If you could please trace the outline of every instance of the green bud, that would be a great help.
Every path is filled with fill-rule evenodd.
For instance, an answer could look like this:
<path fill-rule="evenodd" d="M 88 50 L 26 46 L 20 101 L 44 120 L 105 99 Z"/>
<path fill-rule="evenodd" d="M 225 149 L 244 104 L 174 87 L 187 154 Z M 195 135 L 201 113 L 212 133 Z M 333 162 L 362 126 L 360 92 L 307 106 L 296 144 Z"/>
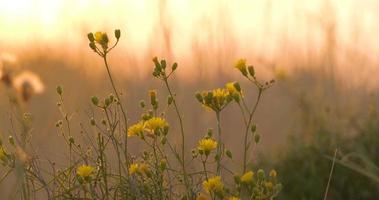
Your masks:
<path fill-rule="evenodd" d="M 248 68 L 249 74 L 253 77 L 255 77 L 255 71 L 253 66 L 249 66 Z"/>
<path fill-rule="evenodd" d="M 234 84 L 233 84 L 237 91 L 240 92 L 241 92 L 241 88 L 239 83 L 238 82 L 234 82 Z"/>
<path fill-rule="evenodd" d="M 258 144 L 260 142 L 260 138 L 261 138 L 260 134 L 256 133 L 254 136 L 255 143 Z"/>
<path fill-rule="evenodd" d="M 69 142 L 70 144 L 74 144 L 75 143 L 74 138 L 70 136 L 69 138 Z"/>
<path fill-rule="evenodd" d="M 93 96 L 91 99 L 92 103 L 96 106 L 98 106 L 99 100 L 96 96 Z"/>
<path fill-rule="evenodd" d="M 257 175 L 259 179 L 264 179 L 265 177 L 265 173 L 263 169 L 259 169 L 257 172 Z"/>
<path fill-rule="evenodd" d="M 146 104 L 145 105 L 145 101 L 141 100 L 139 103 L 139 104 L 141 108 L 145 108 Z"/>
<path fill-rule="evenodd" d="M 256 125 L 257 124 L 253 124 L 251 127 L 251 132 L 254 133 L 255 133 L 257 128 Z"/>
<path fill-rule="evenodd" d="M 115 37 L 118 41 L 121 35 L 121 33 L 120 29 L 117 29 L 114 31 Z"/>
<path fill-rule="evenodd" d="M 87 36 L 90 42 L 93 43 L 95 41 L 93 33 L 88 33 Z"/>
<path fill-rule="evenodd" d="M 201 103 L 203 103 L 203 97 L 202 96 L 198 91 L 195 95 L 197 100 Z"/>
<path fill-rule="evenodd" d="M 172 71 L 175 71 L 177 69 L 178 65 L 179 64 L 175 63 L 172 65 Z"/>
<path fill-rule="evenodd" d="M 232 159 L 232 155 L 231 151 L 227 149 L 225 152 L 225 153 L 227 156 L 228 157 L 231 159 Z"/>
<path fill-rule="evenodd" d="M 92 50 L 96 52 L 97 51 L 96 48 L 96 44 L 94 42 L 90 42 L 89 45 L 89 46 Z"/>
<path fill-rule="evenodd" d="M 56 90 L 59 95 L 62 95 L 63 91 L 63 90 L 61 86 L 57 86 Z"/>
<path fill-rule="evenodd" d="M 165 69 L 166 67 L 166 62 L 163 58 L 161 61 L 161 65 L 162 69 Z"/>

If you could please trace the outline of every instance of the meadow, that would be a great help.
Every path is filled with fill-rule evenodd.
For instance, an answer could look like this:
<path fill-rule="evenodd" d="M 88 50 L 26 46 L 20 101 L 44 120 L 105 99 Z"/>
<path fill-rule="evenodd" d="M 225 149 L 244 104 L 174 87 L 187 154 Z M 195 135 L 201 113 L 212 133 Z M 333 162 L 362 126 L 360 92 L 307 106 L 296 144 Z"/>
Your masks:
<path fill-rule="evenodd" d="M 61 14 L 54 4 L 35 3 L 34 8 L 45 6 L 51 8 L 34 13 L 23 7 L 16 11 L 1 5 L 0 26 L 0 111 L 0 199 L 194 199 L 198 200 L 279 199 L 370 200 L 379 198 L 379 102 L 377 77 L 378 67 L 377 45 L 375 41 L 376 20 L 375 2 L 334 1 L 306 2 L 288 0 L 281 3 L 240 1 L 236 3 L 211 1 L 206 3 L 170 1 L 146 1 L 139 3 L 115 1 L 106 5 L 94 2 L 93 13 L 76 5 L 59 5 L 65 9 L 78 9 L 78 16 L 64 14 L 65 20 L 58 23 Z M 23 23 L 22 13 L 29 16 L 34 23 Z M 9 24 L 8 16 L 14 16 L 19 25 Z M 356 16 L 355 8 L 365 8 L 365 13 Z M 114 11 L 112 16 L 106 15 L 105 8 Z M 122 26 L 121 30 L 112 28 Z M 18 30 L 24 24 L 23 31 Z"/>

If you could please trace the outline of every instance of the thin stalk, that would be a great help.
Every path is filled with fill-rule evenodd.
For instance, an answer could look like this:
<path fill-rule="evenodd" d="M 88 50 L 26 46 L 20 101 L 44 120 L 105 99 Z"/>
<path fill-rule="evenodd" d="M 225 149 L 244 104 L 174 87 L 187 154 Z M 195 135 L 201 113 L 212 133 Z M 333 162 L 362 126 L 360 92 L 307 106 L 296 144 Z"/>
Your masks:
<path fill-rule="evenodd" d="M 244 146 L 243 163 L 243 173 L 247 172 L 246 171 L 247 163 L 247 153 L 248 149 L 247 144 L 248 139 L 249 129 L 251 125 L 253 117 L 257 108 L 262 95 L 263 90 L 261 89 L 259 89 L 259 91 L 258 95 L 257 100 L 251 112 L 249 110 L 249 118 L 247 122 L 244 138 Z"/>
<path fill-rule="evenodd" d="M 106 67 L 107 73 L 109 78 L 114 92 L 116 96 L 121 109 L 125 126 L 125 130 L 126 130 L 128 125 L 127 124 L 127 120 L 126 113 L 121 102 L 120 96 L 117 90 L 111 74 L 109 66 L 107 59 L 107 55 L 105 54 L 102 56 Z M 128 157 L 127 159 L 128 153 L 127 145 L 128 141 L 128 137 L 126 136 L 124 137 L 125 143 L 125 147 L 124 152 L 127 166 L 129 166 Z"/>
<path fill-rule="evenodd" d="M 328 193 L 329 189 L 332 176 L 334 168 L 335 162 L 336 162 L 336 158 L 338 150 L 339 149 L 335 149 L 333 160 L 329 176 L 327 186 L 324 194 L 324 198 L 322 199 L 326 200 L 327 198 Z"/>
<path fill-rule="evenodd" d="M 221 130 L 221 126 L 220 113 L 218 110 L 216 113 L 217 124 L 218 134 L 218 143 L 217 154 L 216 154 L 218 157 L 216 166 L 217 170 L 217 175 L 220 175 L 221 171 L 221 155 L 222 147 Z"/>
<path fill-rule="evenodd" d="M 190 193 L 190 188 L 189 184 L 188 175 L 186 171 L 185 164 L 185 138 L 184 127 L 182 117 L 180 113 L 179 109 L 177 105 L 176 100 L 168 83 L 168 81 L 167 77 L 163 79 L 163 80 L 169 93 L 173 100 L 173 104 L 178 118 L 179 120 L 181 131 L 181 162 L 184 179 L 184 181 L 189 197 L 191 196 Z"/>

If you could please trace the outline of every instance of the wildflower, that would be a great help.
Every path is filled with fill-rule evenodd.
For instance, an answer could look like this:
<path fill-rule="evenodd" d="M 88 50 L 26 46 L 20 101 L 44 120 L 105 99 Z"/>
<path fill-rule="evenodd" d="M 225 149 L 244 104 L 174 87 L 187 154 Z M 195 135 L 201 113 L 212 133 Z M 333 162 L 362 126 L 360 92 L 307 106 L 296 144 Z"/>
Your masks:
<path fill-rule="evenodd" d="M 271 189 L 273 188 L 273 183 L 269 181 L 266 181 L 264 184 L 265 187 L 270 190 Z"/>
<path fill-rule="evenodd" d="M 150 173 L 150 170 L 148 165 L 144 163 L 140 163 L 142 164 L 139 164 L 138 170 L 139 172 L 147 174 Z"/>
<path fill-rule="evenodd" d="M 168 127 L 168 124 L 165 119 L 158 117 L 154 117 L 150 119 L 145 122 L 146 128 L 147 129 L 152 132 L 154 132 L 160 129 L 162 129 L 162 130 L 166 127 Z"/>
<path fill-rule="evenodd" d="M 128 128 L 127 135 L 129 137 L 140 135 L 142 132 L 143 134 L 144 128 L 144 124 L 141 120 L 141 122 L 137 122 L 139 123 L 133 125 Z"/>
<path fill-rule="evenodd" d="M 259 169 L 257 172 L 257 175 L 259 179 L 264 179 L 265 177 L 265 173 L 263 169 Z"/>
<path fill-rule="evenodd" d="M 228 91 L 233 98 L 237 103 L 239 102 L 241 97 L 242 97 L 242 92 L 240 86 L 238 82 L 230 82 L 225 85 L 227 86 L 225 86 Z"/>
<path fill-rule="evenodd" d="M 203 186 L 204 190 L 206 190 L 208 192 L 220 192 L 222 191 L 224 186 L 221 180 L 221 178 L 220 176 L 216 176 L 214 177 L 209 179 L 203 182 Z"/>
<path fill-rule="evenodd" d="M 272 169 L 269 174 L 269 176 L 274 178 L 278 175 L 277 174 L 276 170 Z"/>
<path fill-rule="evenodd" d="M 157 99 L 157 91 L 155 90 L 149 90 L 149 94 L 151 102 L 151 105 L 153 105 L 154 109 L 157 109 L 158 104 Z"/>
<path fill-rule="evenodd" d="M 247 172 L 243 175 L 241 177 L 241 182 L 246 183 L 252 182 L 254 174 L 252 171 L 249 171 Z"/>
<path fill-rule="evenodd" d="M 135 163 L 131 164 L 129 168 L 129 172 L 130 174 L 134 174 L 138 172 L 139 170 L 139 164 L 138 163 Z"/>
<path fill-rule="evenodd" d="M 44 86 L 42 82 L 39 77 L 35 74 L 31 72 L 27 71 L 25 71 L 20 74 L 14 78 L 14 86 L 20 93 L 21 94 L 24 101 L 28 101 L 33 94 L 39 94 L 43 92 L 44 90 Z"/>
<path fill-rule="evenodd" d="M 233 196 L 232 196 L 227 199 L 229 200 L 242 200 L 240 198 Z"/>
<path fill-rule="evenodd" d="M 105 32 L 101 32 L 100 31 L 96 32 L 94 36 L 95 42 L 96 42 L 104 47 L 107 46 L 107 45 L 109 41 L 107 34 Z"/>
<path fill-rule="evenodd" d="M 148 177 L 151 173 L 150 174 L 150 169 L 148 165 L 144 163 L 134 163 L 132 164 L 131 164 L 129 168 L 129 172 L 131 175 L 134 174 L 146 174 Z"/>
<path fill-rule="evenodd" d="M 228 93 L 234 94 L 235 93 L 239 93 L 239 92 L 234 85 L 236 83 L 232 82 L 230 82 L 226 84 L 226 89 L 230 92 Z"/>
<path fill-rule="evenodd" d="M 227 104 L 231 102 L 232 99 L 230 94 L 228 90 L 224 88 L 219 88 L 209 91 L 205 91 L 196 94 L 196 97 L 201 104 L 217 112 L 221 111 Z"/>
<path fill-rule="evenodd" d="M 208 155 L 210 151 L 216 149 L 217 147 L 217 142 L 214 140 L 210 138 L 208 139 L 203 139 L 198 142 L 198 147 L 197 147 L 199 151 L 201 151 L 205 152 L 206 155 Z"/>
<path fill-rule="evenodd" d="M 77 169 L 77 175 L 82 178 L 86 179 L 89 178 L 94 171 L 95 170 L 94 167 L 87 165 L 81 165 L 83 166 L 79 166 Z"/>
<path fill-rule="evenodd" d="M 239 59 L 235 65 L 235 69 L 236 68 L 245 76 L 247 76 L 248 75 L 246 63 L 246 59 L 240 59 L 240 61 Z"/>

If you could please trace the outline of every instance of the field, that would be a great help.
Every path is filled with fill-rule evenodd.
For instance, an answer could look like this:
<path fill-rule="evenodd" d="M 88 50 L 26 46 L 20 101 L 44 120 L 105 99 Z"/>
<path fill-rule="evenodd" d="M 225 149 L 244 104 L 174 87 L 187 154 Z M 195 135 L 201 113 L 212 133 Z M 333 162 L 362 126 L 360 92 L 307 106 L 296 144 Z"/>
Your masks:
<path fill-rule="evenodd" d="M 148 1 L 141 3 L 115 1 L 91 4 L 92 12 L 74 2 L 57 4 L 36 0 L 33 5 L 26 1 L 15 7 L 11 3 L 2 5 L 0 40 L 0 139 L 0 199 L 208 199 L 217 200 L 255 199 L 291 199 L 370 200 L 379 198 L 379 135 L 378 54 L 379 46 L 375 40 L 377 3 L 369 1 L 340 3 L 332 1 L 304 2 L 294 0 L 283 3 L 271 1 L 242 2 L 211 1 L 206 3 L 181 1 Z M 355 14 L 354 8 L 365 8 L 367 12 L 359 16 Z M 102 10 L 113 10 L 114 16 L 100 14 Z M 70 16 L 70 9 L 77 10 L 79 16 Z M 126 15 L 121 6 L 128 7 Z M 149 11 L 143 18 L 142 11 Z"/>

